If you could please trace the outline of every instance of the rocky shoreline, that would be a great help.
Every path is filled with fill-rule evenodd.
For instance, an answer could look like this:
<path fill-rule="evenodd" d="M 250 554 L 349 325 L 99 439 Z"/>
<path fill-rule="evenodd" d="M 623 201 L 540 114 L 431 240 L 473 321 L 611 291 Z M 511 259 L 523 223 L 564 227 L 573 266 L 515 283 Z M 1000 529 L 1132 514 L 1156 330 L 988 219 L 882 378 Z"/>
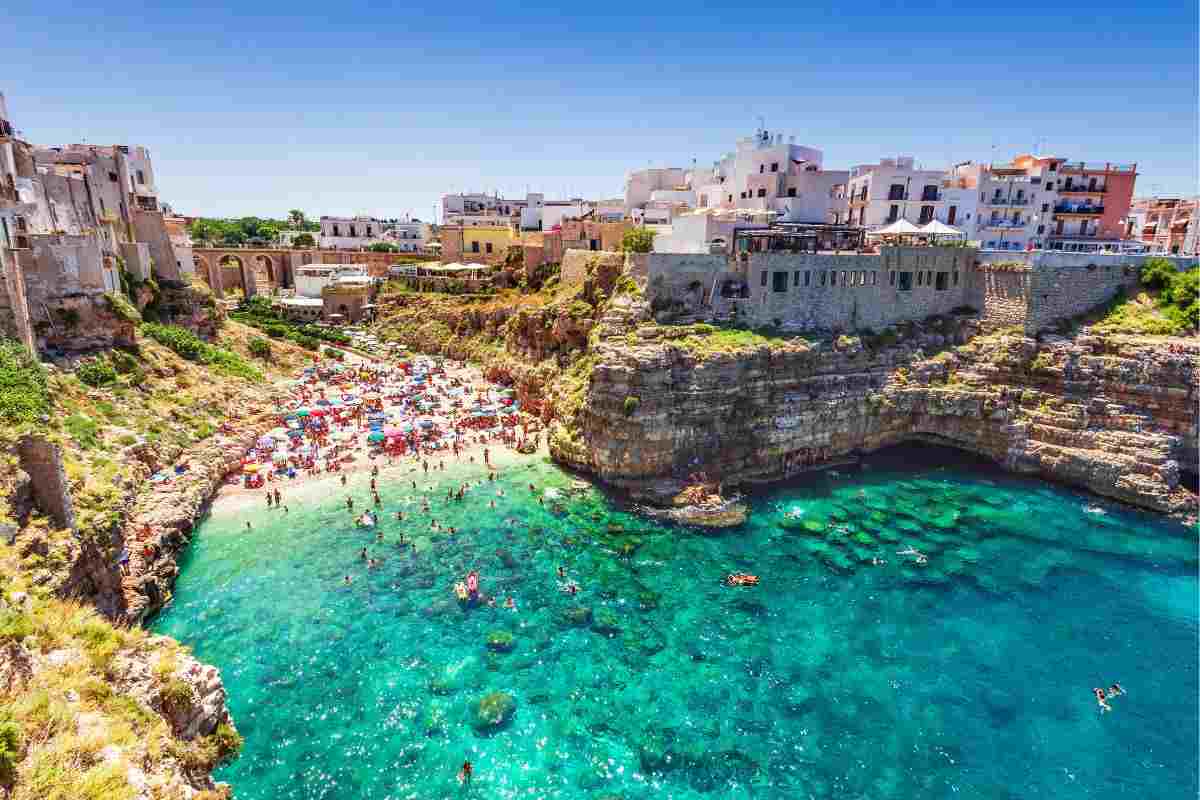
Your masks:
<path fill-rule="evenodd" d="M 884 345 L 855 336 L 700 355 L 680 343 L 682 332 L 654 324 L 644 303 L 620 297 L 602 321 L 595 364 L 574 437 L 557 437 L 553 454 L 561 461 L 641 497 L 662 502 L 687 484 L 678 477 L 699 469 L 720 477 L 726 487 L 785 479 L 802 471 L 912 440 L 933 441 L 982 455 L 1016 473 L 1036 475 L 1149 510 L 1186 517 L 1196 514 L 1196 496 L 1183 487 L 1183 472 L 1195 472 L 1200 343 L 1175 339 L 1171 349 L 1159 342 L 1091 335 L 1026 337 L 1017 332 L 986 333 L 977 316 L 963 315 L 907 327 Z"/>

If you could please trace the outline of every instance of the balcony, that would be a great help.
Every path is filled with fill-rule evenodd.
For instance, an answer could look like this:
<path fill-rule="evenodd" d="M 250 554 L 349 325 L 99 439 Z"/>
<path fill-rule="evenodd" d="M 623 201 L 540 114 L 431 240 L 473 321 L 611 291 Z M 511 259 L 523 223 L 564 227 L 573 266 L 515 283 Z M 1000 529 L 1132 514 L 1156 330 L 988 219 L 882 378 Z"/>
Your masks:
<path fill-rule="evenodd" d="M 1132 173 L 1136 171 L 1136 164 L 1121 164 L 1109 162 L 1064 162 L 1059 165 L 1059 172 L 1099 172 L 1122 173 Z"/>
<path fill-rule="evenodd" d="M 1030 199 L 1025 197 L 1020 198 L 992 197 L 985 201 L 985 205 L 1001 207 L 1023 207 L 1029 205 Z"/>
<path fill-rule="evenodd" d="M 1080 186 L 1065 186 L 1058 189 L 1058 192 L 1064 194 L 1102 194 L 1106 193 L 1106 186 L 1100 186 L 1092 188 Z"/>
<path fill-rule="evenodd" d="M 981 224 L 984 228 L 1009 230 L 1018 229 L 1023 229 L 1028 223 L 1025 221 L 1018 221 L 1000 219 L 996 220 L 989 220 Z"/>
<path fill-rule="evenodd" d="M 1094 206 L 1080 205 L 1072 206 L 1064 204 L 1054 206 L 1054 213 L 1064 215 L 1087 216 L 1098 216 L 1104 213 L 1104 206 Z"/>

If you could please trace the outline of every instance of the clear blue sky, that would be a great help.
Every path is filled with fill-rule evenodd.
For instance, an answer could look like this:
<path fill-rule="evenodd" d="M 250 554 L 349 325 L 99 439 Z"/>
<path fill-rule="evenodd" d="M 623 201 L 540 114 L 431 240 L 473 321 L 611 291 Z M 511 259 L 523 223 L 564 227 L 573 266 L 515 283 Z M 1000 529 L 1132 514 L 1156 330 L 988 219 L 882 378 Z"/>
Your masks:
<path fill-rule="evenodd" d="M 277 216 L 296 206 L 312 214 L 429 215 L 445 191 L 491 190 L 616 197 L 630 168 L 711 162 L 765 117 L 768 128 L 824 150 L 827 167 L 842 167 L 907 153 L 929 168 L 969 159 L 1005 158 L 1033 147 L 1075 159 L 1139 162 L 1138 194 L 1197 192 L 1197 10 L 1195 2 L 990 3 L 952 2 L 813 5 L 797 3 L 597 3 L 427 4 L 422 8 L 360 3 L 242 2 L 226 10 L 169 0 L 152 4 L 79 2 L 52 11 L 43 3 L 9 0 L 0 77 L 16 125 L 31 142 L 141 143 L 151 148 L 162 198 L 184 214 Z"/>

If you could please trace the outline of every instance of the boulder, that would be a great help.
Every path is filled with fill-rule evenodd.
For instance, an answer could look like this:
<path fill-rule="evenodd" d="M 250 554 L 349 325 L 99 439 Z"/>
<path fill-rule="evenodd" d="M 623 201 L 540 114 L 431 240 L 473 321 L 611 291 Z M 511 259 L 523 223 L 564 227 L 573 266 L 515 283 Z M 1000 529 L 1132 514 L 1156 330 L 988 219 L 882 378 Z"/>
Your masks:
<path fill-rule="evenodd" d="M 510 632 L 503 630 L 494 630 L 487 635 L 486 642 L 486 646 L 489 651 L 500 653 L 507 653 L 512 651 L 515 646 L 515 640 L 513 636 Z"/>
<path fill-rule="evenodd" d="M 488 694 L 481 698 L 472 705 L 470 713 L 470 721 L 473 728 L 479 733 L 490 733 L 501 729 L 511 720 L 515 713 L 516 707 L 516 700 L 509 694 L 497 691 Z"/>

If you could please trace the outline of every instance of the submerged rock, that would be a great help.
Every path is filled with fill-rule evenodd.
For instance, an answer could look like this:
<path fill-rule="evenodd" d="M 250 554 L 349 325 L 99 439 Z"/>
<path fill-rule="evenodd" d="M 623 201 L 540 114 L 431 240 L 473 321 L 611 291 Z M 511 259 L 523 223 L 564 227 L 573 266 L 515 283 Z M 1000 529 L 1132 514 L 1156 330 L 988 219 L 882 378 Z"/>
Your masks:
<path fill-rule="evenodd" d="M 590 608 L 585 606 L 576 606 L 565 609 L 559 614 L 559 621 L 566 626 L 575 627 L 584 627 L 590 625 L 592 618 L 592 612 Z"/>
<path fill-rule="evenodd" d="M 487 649 L 493 652 L 504 653 L 511 652 L 515 646 L 515 640 L 513 636 L 510 632 L 502 630 L 494 630 L 487 635 L 486 642 Z"/>
<path fill-rule="evenodd" d="M 492 692 L 479 699 L 471 708 L 471 725 L 477 732 L 490 733 L 500 729 L 506 725 L 515 714 L 516 706 L 516 701 L 511 695 L 503 692 Z"/>
<path fill-rule="evenodd" d="M 594 632 L 609 636 L 617 635 L 620 631 L 620 622 L 619 618 L 615 612 L 608 608 L 601 608 L 594 613 L 591 627 Z"/>

